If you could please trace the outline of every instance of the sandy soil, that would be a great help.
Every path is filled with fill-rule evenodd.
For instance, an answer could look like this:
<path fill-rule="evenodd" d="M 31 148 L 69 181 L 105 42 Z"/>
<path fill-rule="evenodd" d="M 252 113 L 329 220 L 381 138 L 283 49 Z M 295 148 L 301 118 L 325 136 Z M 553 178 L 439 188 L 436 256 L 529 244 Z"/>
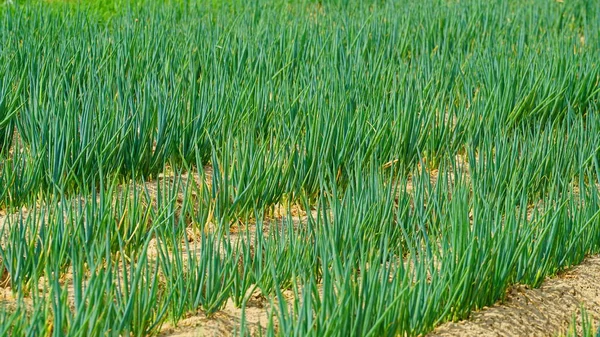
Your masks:
<path fill-rule="evenodd" d="M 582 306 L 597 322 L 600 318 L 600 255 L 586 258 L 583 263 L 556 277 L 546 280 L 539 289 L 530 289 L 524 286 L 516 286 L 511 288 L 506 301 L 476 312 L 467 320 L 456 323 L 448 323 L 439 327 L 428 336 L 463 336 L 467 337 L 498 336 L 554 336 L 565 332 L 569 324 Z"/>
<path fill-rule="evenodd" d="M 211 317 L 207 317 L 204 313 L 200 311 L 178 322 L 176 326 L 168 324 L 163 325 L 161 332 L 159 337 L 230 336 L 239 328 L 242 315 L 242 309 L 236 307 L 230 299 L 222 310 L 218 312 Z M 259 335 L 258 329 L 265 331 L 268 324 L 271 312 L 270 301 L 261 296 L 257 290 L 250 297 L 244 310 L 246 319 L 246 326 L 252 335 Z M 291 291 L 284 291 L 283 295 L 289 303 L 293 295 Z M 276 324 L 277 319 L 274 312 L 273 320 Z M 277 301 L 273 304 L 277 307 Z"/>

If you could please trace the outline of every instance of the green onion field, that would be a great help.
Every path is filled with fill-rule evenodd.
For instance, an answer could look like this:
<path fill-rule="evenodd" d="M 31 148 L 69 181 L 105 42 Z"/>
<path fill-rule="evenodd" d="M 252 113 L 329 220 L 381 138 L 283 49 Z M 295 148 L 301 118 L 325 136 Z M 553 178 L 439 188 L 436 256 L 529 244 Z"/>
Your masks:
<path fill-rule="evenodd" d="M 468 319 L 472 313 L 505 300 L 508 288 L 519 283 L 533 288 L 600 251 L 600 1 L 587 0 L 362 0 L 324 0 L 16 1 L 0 4 L 0 336 L 170 336 L 192 317 L 203 317 L 195 331 L 215 320 L 225 321 L 221 331 L 204 331 L 205 336 L 423 336 L 446 322 Z M 596 316 L 586 318 L 586 335 L 593 336 Z M 249 314 L 262 311 L 260 320 Z"/>

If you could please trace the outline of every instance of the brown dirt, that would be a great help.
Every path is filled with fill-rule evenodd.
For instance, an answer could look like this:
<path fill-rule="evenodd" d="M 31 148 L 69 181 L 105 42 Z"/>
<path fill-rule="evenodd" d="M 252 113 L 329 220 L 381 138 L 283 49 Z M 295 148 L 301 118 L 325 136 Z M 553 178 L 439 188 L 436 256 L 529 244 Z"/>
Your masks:
<path fill-rule="evenodd" d="M 600 320 L 600 254 L 586 258 L 584 262 L 570 270 L 554 278 L 548 279 L 537 289 L 532 289 L 521 285 L 515 286 L 510 289 L 506 300 L 491 307 L 487 307 L 475 313 L 467 320 L 456 323 L 446 323 L 434 330 L 429 336 L 463 336 L 467 337 L 498 336 L 555 336 L 565 332 L 570 323 L 582 306 L 595 321 Z"/>
<path fill-rule="evenodd" d="M 239 328 L 242 315 L 242 309 L 235 306 L 231 299 L 227 301 L 224 308 L 211 317 L 207 317 L 202 311 L 190 315 L 186 318 L 178 322 L 176 326 L 169 324 L 164 324 L 158 337 L 182 337 L 217 336 L 230 336 Z M 247 329 L 253 335 L 258 335 L 260 330 L 264 332 L 268 324 L 270 318 L 271 308 L 270 301 L 261 296 L 258 290 L 250 296 L 244 311 Z M 292 291 L 283 291 L 284 299 L 289 302 L 293 295 Z M 273 320 L 276 326 L 277 318 L 273 315 Z M 278 306 L 275 300 L 273 305 Z"/>

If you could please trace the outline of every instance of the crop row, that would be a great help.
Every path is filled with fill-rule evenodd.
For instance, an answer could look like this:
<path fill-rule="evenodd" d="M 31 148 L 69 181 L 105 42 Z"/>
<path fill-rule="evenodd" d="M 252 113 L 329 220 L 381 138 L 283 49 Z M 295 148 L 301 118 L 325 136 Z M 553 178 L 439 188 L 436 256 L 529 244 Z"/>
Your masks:
<path fill-rule="evenodd" d="M 402 6 L 398 4 L 353 6 L 273 3 L 259 1 L 238 9 L 211 11 L 202 7 L 159 6 L 122 14 L 105 23 L 83 13 L 26 6 L 5 9 L 1 26 L 0 75 L 0 142 L 2 149 L 0 203 L 10 208 L 39 193 L 68 193 L 102 177 L 150 177 L 162 171 L 165 165 L 187 168 L 212 163 L 232 177 L 234 187 L 247 200 L 238 202 L 241 208 L 251 208 L 258 200 L 268 206 L 285 196 L 318 193 L 318 172 L 339 170 L 339 180 L 350 180 L 354 170 L 372 162 L 382 165 L 391 161 L 409 169 L 422 158 L 434 169 L 443 155 L 464 152 L 464 148 L 493 147 L 494 135 L 518 138 L 542 128 L 555 128 L 576 116 L 583 121 L 595 109 L 599 94 L 597 57 L 598 31 L 593 9 L 583 0 L 570 5 L 536 3 L 533 7 L 514 8 L 500 1 L 483 4 L 432 3 Z"/>
<path fill-rule="evenodd" d="M 538 285 L 544 278 L 600 250 L 600 134 L 598 53 L 600 6 L 590 1 L 512 3 L 497 1 L 351 2 L 294 2 L 258 0 L 243 4 L 236 1 L 175 3 L 123 8 L 110 17 L 98 16 L 87 8 L 26 4 L 0 8 L 0 207 L 9 214 L 0 226 L 0 285 L 8 287 L 17 300 L 0 309 L 0 335 L 144 335 L 158 333 L 164 322 L 175 323 L 199 309 L 210 316 L 222 309 L 229 299 L 242 309 L 255 289 L 272 304 L 264 335 L 300 335 L 387 336 L 424 334 L 445 321 L 466 318 L 471 311 L 500 300 L 511 283 Z M 287 209 L 284 216 L 273 216 L 276 207 Z M 244 316 L 237 334 L 247 334 Z M 295 293 L 291 301 L 282 296 L 285 289 Z M 139 181 L 158 181 L 156 190 Z M 292 208 L 302 210 L 300 218 L 292 217 Z"/>

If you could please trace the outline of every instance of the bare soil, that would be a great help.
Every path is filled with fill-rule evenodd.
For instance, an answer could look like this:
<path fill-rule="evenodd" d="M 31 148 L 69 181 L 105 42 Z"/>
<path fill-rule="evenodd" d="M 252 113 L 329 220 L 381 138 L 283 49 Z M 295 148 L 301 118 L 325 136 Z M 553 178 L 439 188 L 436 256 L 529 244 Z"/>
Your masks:
<path fill-rule="evenodd" d="M 565 332 L 573 318 L 579 311 L 583 307 L 596 322 L 600 319 L 600 254 L 586 258 L 581 264 L 554 278 L 547 279 L 539 289 L 533 289 L 520 285 L 511 288 L 505 301 L 473 313 L 469 319 L 455 323 L 447 323 L 440 326 L 428 336 L 463 336 L 467 337 L 500 336 L 556 336 Z"/>

